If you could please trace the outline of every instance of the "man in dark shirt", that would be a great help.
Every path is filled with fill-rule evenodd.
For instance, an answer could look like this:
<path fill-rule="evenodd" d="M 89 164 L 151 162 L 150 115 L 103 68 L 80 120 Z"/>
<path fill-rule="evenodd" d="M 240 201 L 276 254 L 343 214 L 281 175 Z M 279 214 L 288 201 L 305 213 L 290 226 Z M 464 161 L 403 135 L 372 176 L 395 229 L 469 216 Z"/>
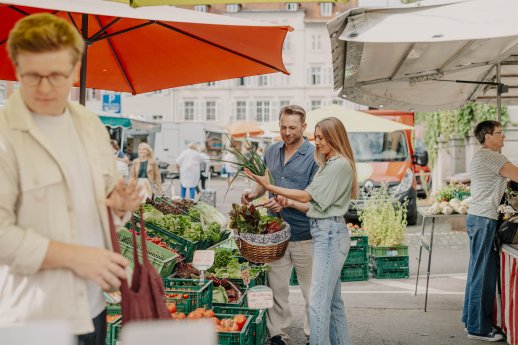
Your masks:
<path fill-rule="evenodd" d="M 294 266 L 306 304 L 306 311 L 304 321 L 304 333 L 309 337 L 308 303 L 311 280 L 312 260 L 312 241 L 310 231 L 309 219 L 306 214 L 292 208 L 282 208 L 274 199 L 270 199 L 265 205 L 271 213 L 279 213 L 290 226 L 291 230 L 291 238 L 284 257 L 270 264 L 272 269 L 268 274 L 268 282 L 273 291 L 274 299 L 274 307 L 268 311 L 267 324 L 271 338 L 271 345 L 285 345 L 289 339 L 287 331 L 291 321 L 291 313 L 289 305 L 289 280 Z M 281 109 L 279 119 L 282 142 L 276 143 L 269 147 L 264 156 L 264 160 L 270 171 L 276 185 L 281 187 L 304 190 L 311 182 L 318 168 L 314 158 L 314 146 L 305 139 L 303 134 L 307 127 L 305 120 L 306 113 L 302 107 L 294 105 L 290 105 Z M 247 203 L 264 195 L 266 191 L 262 186 L 255 184 L 252 189 L 244 192 L 241 201 Z"/>

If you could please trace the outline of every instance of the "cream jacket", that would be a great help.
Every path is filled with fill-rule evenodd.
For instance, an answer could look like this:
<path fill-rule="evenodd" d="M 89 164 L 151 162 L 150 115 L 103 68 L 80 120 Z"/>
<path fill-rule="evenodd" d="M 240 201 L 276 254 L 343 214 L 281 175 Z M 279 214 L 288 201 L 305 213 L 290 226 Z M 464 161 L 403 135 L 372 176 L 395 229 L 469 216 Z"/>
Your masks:
<path fill-rule="evenodd" d="M 162 186 L 162 182 L 160 172 L 157 161 L 151 158 L 147 162 L 147 178 L 151 186 L 154 193 L 159 195 L 163 194 Z M 138 176 L 139 174 L 141 161 L 139 157 L 133 161 L 133 164 L 130 173 L 130 181 L 134 181 L 138 180 Z"/>
<path fill-rule="evenodd" d="M 85 281 L 66 269 L 40 270 L 50 240 L 72 243 L 78 243 L 78 234 L 73 215 L 72 191 L 62 164 L 41 131 L 35 126 L 30 112 L 18 92 L 10 97 L 5 107 L 0 109 L 0 326 L 36 320 L 60 319 L 69 321 L 73 332 L 78 335 L 94 331 L 87 300 Z M 96 115 L 77 104 L 69 102 L 67 106 L 89 159 L 97 203 L 106 243 L 111 244 L 105 200 L 119 177 L 108 134 Z"/>

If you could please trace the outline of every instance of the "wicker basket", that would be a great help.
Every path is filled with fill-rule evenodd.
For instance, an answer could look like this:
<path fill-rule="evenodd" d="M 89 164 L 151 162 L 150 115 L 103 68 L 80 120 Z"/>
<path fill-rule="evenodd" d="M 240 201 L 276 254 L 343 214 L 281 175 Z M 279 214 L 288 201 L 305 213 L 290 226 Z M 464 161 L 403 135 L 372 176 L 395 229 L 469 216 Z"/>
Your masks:
<path fill-rule="evenodd" d="M 284 254 L 288 245 L 291 233 L 289 224 L 285 223 L 282 230 L 273 234 L 261 234 L 241 233 L 235 232 L 235 240 L 242 256 L 247 260 L 254 263 L 269 263 L 277 260 L 283 257 Z"/>

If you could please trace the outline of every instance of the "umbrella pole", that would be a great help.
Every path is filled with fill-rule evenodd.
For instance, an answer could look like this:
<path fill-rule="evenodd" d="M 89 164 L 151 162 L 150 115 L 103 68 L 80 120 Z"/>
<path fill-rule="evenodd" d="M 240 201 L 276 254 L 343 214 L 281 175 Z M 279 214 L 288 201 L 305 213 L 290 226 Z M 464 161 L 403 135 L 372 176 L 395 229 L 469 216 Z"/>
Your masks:
<path fill-rule="evenodd" d="M 497 121 L 501 123 L 501 96 L 502 92 L 501 83 L 501 67 L 500 63 L 496 63 L 496 70 L 497 84 L 498 82 L 497 89 Z"/>
<path fill-rule="evenodd" d="M 81 68 L 80 73 L 80 82 L 79 80 L 80 91 L 79 100 L 80 104 L 84 106 L 86 102 L 86 80 L 87 64 L 88 36 L 88 14 L 82 14 L 82 22 L 81 33 L 85 42 L 85 50 L 82 56 Z"/>

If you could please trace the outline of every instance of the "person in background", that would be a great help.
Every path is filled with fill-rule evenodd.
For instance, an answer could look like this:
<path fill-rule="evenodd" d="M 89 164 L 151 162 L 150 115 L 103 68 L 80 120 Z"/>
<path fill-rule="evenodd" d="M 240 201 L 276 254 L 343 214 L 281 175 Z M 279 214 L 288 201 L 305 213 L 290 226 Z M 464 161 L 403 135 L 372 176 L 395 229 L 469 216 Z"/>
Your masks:
<path fill-rule="evenodd" d="M 289 304 L 289 282 L 293 268 L 295 269 L 302 293 L 305 301 L 304 330 L 306 337 L 310 336 L 309 318 L 308 314 L 312 267 L 312 251 L 313 245 L 310 230 L 310 221 L 305 213 L 294 208 L 282 208 L 274 199 L 270 199 L 265 205 L 271 214 L 279 213 L 290 226 L 291 230 L 291 238 L 283 258 L 271 263 L 271 269 L 268 273 L 268 284 L 273 291 L 274 299 L 274 307 L 268 310 L 267 323 L 272 345 L 285 345 L 289 340 L 288 331 L 291 321 L 291 312 Z M 277 185 L 289 188 L 305 189 L 309 185 L 318 169 L 314 156 L 315 147 L 302 135 L 306 129 L 306 112 L 301 106 L 291 105 L 281 109 L 279 116 L 280 135 L 283 141 L 270 146 L 265 153 L 264 162 L 269 169 Z M 251 190 L 245 190 L 240 201 L 246 204 L 266 194 L 266 190 L 261 184 L 254 184 Z"/>
<path fill-rule="evenodd" d="M 186 198 L 187 189 L 189 189 L 189 195 L 190 199 L 194 200 L 196 196 L 196 189 L 200 181 L 201 167 L 200 169 L 201 164 L 204 160 L 204 156 L 199 152 L 195 143 L 190 143 L 187 149 L 182 152 L 176 161 L 180 174 L 181 196 L 182 200 Z"/>
<path fill-rule="evenodd" d="M 277 199 L 281 206 L 295 209 L 305 213 L 310 218 L 311 234 L 313 241 L 313 263 L 309 303 L 310 333 L 310 345 L 349 344 L 349 339 L 344 305 L 341 293 L 341 272 L 351 245 L 350 236 L 344 218 L 351 199 L 357 198 L 359 191 L 354 156 L 345 128 L 341 121 L 335 117 L 330 117 L 317 122 L 315 129 L 315 142 L 316 148 L 314 156 L 319 168 L 311 183 L 305 190 L 286 188 L 270 184 L 269 176 L 256 176 L 246 169 L 245 173 L 268 191 L 277 195 Z"/>
<path fill-rule="evenodd" d="M 107 206 L 111 209 L 117 227 L 123 225 L 125 220 L 142 202 L 141 189 L 134 184 L 125 185 L 118 172 L 108 134 L 97 115 L 78 104 L 68 100 L 71 88 L 78 79 L 85 43 L 75 28 L 64 20 L 47 13 L 41 13 L 26 16 L 15 24 L 8 37 L 6 44 L 20 87 L 9 98 L 5 106 L 0 109 L 0 328 L 30 323 L 56 320 L 68 323 L 79 345 L 104 345 L 106 336 L 106 305 L 102 291 L 116 291 L 126 277 L 127 259 L 112 251 Z"/>
<path fill-rule="evenodd" d="M 129 160 L 128 158 L 120 148 L 117 141 L 113 139 L 109 141 L 111 143 L 116 160 L 117 167 L 123 178 L 126 180 L 129 175 L 129 170 L 128 168 Z"/>
<path fill-rule="evenodd" d="M 130 177 L 130 181 L 135 181 L 140 185 L 141 185 L 147 197 L 151 197 L 153 194 L 158 195 L 163 195 L 161 176 L 157 161 L 154 158 L 154 154 L 152 148 L 146 143 L 140 143 L 138 147 L 138 158 L 133 161 Z"/>
<path fill-rule="evenodd" d="M 469 338 L 493 342 L 503 340 L 503 335 L 494 329 L 492 316 L 497 278 L 497 252 L 492 248 L 498 221 L 498 208 L 507 187 L 507 178 L 518 183 L 518 167 L 510 162 L 500 151 L 504 145 L 504 135 L 502 125 L 496 121 L 482 121 L 475 127 L 474 134 L 482 147 L 473 157 L 471 164 L 471 200 L 466 221 L 470 247 L 470 255 L 462 320 L 468 333 Z"/>
<path fill-rule="evenodd" d="M 202 191 L 206 189 L 206 181 L 210 173 L 210 158 L 207 152 L 206 148 L 202 148 L 200 153 L 203 158 L 202 162 L 200 164 L 200 177 L 201 189 Z M 197 190 L 198 194 L 201 191 Z"/>

